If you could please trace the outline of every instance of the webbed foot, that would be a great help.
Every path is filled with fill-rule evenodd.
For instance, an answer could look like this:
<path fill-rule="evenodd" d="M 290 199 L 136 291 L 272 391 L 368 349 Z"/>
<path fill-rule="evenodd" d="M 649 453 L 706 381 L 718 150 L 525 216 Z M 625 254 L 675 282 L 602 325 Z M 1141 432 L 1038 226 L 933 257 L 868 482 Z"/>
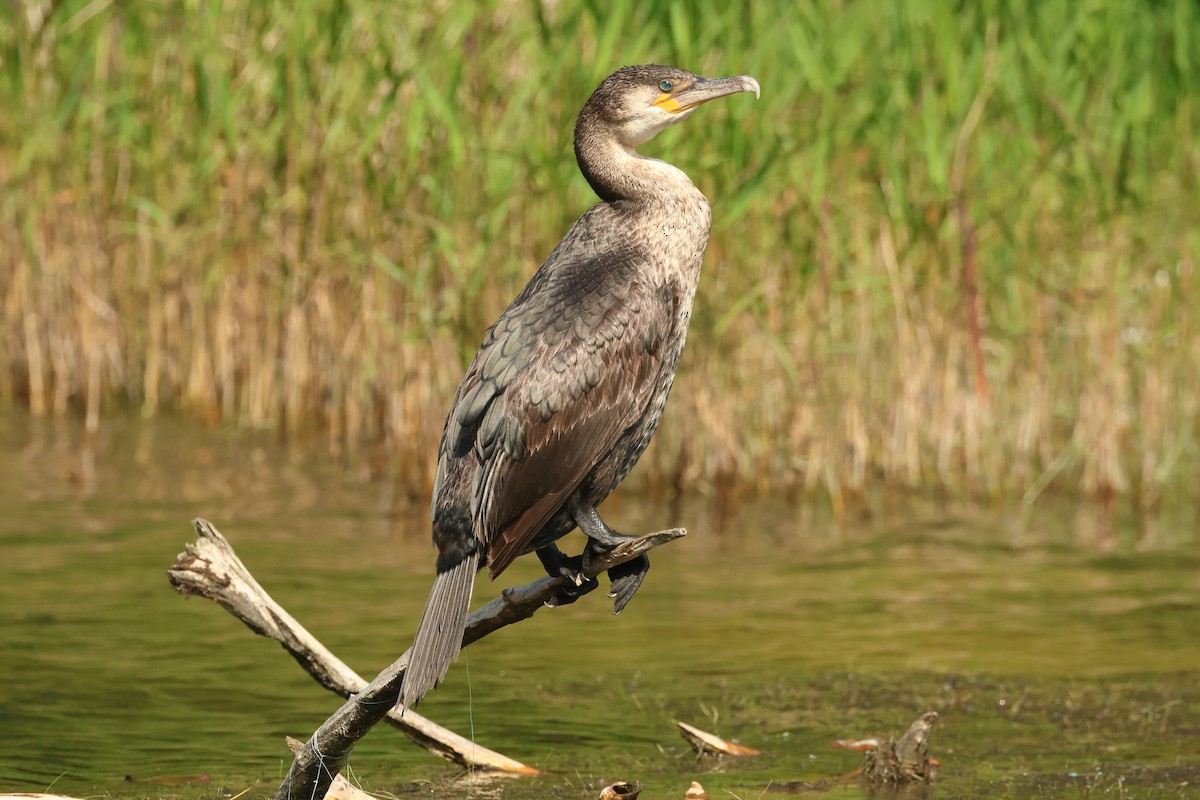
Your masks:
<path fill-rule="evenodd" d="M 609 597 L 614 598 L 614 614 L 620 614 L 641 585 L 650 566 L 649 558 L 645 554 L 615 567 L 607 571 L 611 582 L 610 586 Z"/>
<path fill-rule="evenodd" d="M 590 538 L 582 556 L 581 568 L 587 572 L 592 559 L 638 537 L 619 533 L 611 528 L 602 520 L 594 507 L 576 501 L 571 508 L 574 517 L 581 530 Z M 614 614 L 620 614 L 641 585 L 649 568 L 649 558 L 644 554 L 636 558 L 612 568 L 607 572 L 611 582 L 609 596 L 614 598 Z"/>

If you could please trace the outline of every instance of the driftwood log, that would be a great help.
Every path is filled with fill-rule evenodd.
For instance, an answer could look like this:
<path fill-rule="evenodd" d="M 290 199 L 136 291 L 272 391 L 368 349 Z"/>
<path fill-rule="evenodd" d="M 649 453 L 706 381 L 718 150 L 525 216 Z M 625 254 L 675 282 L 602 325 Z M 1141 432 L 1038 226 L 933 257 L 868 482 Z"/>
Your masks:
<path fill-rule="evenodd" d="M 322 645 L 266 593 L 237 557 L 230 545 L 211 523 L 199 518 L 193 522 L 199 540 L 180 555 L 167 574 L 173 586 L 183 594 L 203 596 L 216 601 L 257 633 L 275 638 L 322 685 L 348 700 L 305 742 L 275 796 L 276 800 L 321 800 L 349 757 L 351 747 L 382 719 L 387 718 L 428 749 L 465 765 L 466 754 L 481 748 L 408 710 L 402 716 L 394 711 L 408 657 L 407 651 L 368 684 Z M 508 589 L 469 616 L 463 639 L 464 647 L 500 628 L 528 618 L 558 594 L 565 585 L 564 579 L 547 577 L 521 587 Z M 671 529 L 647 535 L 621 545 L 588 564 L 589 578 L 687 534 L 684 529 Z M 500 754 L 491 754 L 517 767 L 508 771 L 537 772 Z M 467 743 L 465 747 L 445 744 L 455 739 Z"/>

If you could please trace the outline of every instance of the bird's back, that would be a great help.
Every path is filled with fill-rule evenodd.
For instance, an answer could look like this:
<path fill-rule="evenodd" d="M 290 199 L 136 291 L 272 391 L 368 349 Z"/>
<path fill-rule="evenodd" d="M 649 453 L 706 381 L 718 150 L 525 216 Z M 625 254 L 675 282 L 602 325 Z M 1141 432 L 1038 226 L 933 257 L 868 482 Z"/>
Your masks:
<path fill-rule="evenodd" d="M 575 525 L 563 508 L 571 493 L 581 489 L 587 502 L 597 505 L 620 483 L 644 451 L 660 421 L 684 339 L 710 221 L 708 203 L 689 181 L 676 193 L 655 204 L 621 202 L 598 204 L 582 216 L 488 332 L 456 395 L 443 435 L 433 507 L 435 542 L 441 526 L 443 538 L 462 540 L 462 525 L 470 524 L 476 542 L 489 548 L 489 565 L 494 576 L 516 557 L 566 533 Z"/>

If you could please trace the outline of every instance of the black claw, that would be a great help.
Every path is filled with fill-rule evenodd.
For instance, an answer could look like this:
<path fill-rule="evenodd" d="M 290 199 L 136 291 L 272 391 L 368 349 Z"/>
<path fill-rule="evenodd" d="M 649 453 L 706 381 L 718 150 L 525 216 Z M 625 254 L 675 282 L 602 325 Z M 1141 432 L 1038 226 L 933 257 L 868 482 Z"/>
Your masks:
<path fill-rule="evenodd" d="M 563 579 L 574 584 L 580 584 L 583 579 L 583 564 L 581 556 L 567 557 L 554 543 L 535 551 L 550 577 Z"/>
<path fill-rule="evenodd" d="M 598 580 L 585 578 L 583 556 L 567 557 L 555 544 L 538 549 L 537 553 L 550 577 L 561 578 L 564 584 L 557 594 L 546 605 L 553 607 L 573 603 L 580 597 L 598 587 Z"/>
<path fill-rule="evenodd" d="M 585 568 L 583 556 L 577 556 L 569 557 L 563 556 L 560 561 L 557 575 L 554 577 L 560 577 L 570 584 L 581 585 L 586 582 L 584 568 Z"/>
<path fill-rule="evenodd" d="M 584 577 L 590 569 L 593 560 L 610 551 L 615 544 L 608 544 L 608 540 L 599 540 L 590 536 L 582 555 L 568 557 L 553 543 L 536 551 L 550 577 L 561 578 L 564 584 L 555 596 L 545 603 L 552 607 L 573 603 L 580 597 L 597 588 L 597 579 Z M 614 598 L 614 614 L 620 614 L 640 587 L 649 568 L 649 559 L 645 554 L 608 570 L 611 583 L 609 596 Z M 616 543 L 634 539 L 607 529 Z"/>
<path fill-rule="evenodd" d="M 597 580 L 593 578 L 582 580 L 584 581 L 576 586 L 574 580 L 568 580 L 566 583 L 552 599 L 548 605 L 556 606 L 567 605 L 574 602 L 584 595 L 598 588 L 599 584 Z"/>

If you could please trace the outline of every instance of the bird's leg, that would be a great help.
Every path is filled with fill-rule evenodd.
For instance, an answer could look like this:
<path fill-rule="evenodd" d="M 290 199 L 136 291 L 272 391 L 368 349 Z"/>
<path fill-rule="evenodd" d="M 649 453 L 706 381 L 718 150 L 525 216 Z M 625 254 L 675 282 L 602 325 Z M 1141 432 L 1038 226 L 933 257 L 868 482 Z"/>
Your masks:
<path fill-rule="evenodd" d="M 625 542 L 635 540 L 636 536 L 622 534 L 609 527 L 602 519 L 594 506 L 584 503 L 576 498 L 571 503 L 570 509 L 577 525 L 589 537 L 589 542 L 582 555 L 582 567 L 586 570 L 591 558 L 608 551 Z M 648 557 L 644 554 L 608 570 L 610 581 L 610 597 L 614 598 L 614 614 L 620 614 L 642 583 L 650 566 Z"/>
<path fill-rule="evenodd" d="M 563 578 L 565 585 L 557 596 L 548 601 L 547 605 L 558 606 L 572 603 L 583 595 L 598 587 L 598 581 L 593 578 L 586 578 L 583 568 L 583 556 L 568 557 L 559 549 L 555 543 L 551 543 L 535 551 L 550 577 Z"/>

